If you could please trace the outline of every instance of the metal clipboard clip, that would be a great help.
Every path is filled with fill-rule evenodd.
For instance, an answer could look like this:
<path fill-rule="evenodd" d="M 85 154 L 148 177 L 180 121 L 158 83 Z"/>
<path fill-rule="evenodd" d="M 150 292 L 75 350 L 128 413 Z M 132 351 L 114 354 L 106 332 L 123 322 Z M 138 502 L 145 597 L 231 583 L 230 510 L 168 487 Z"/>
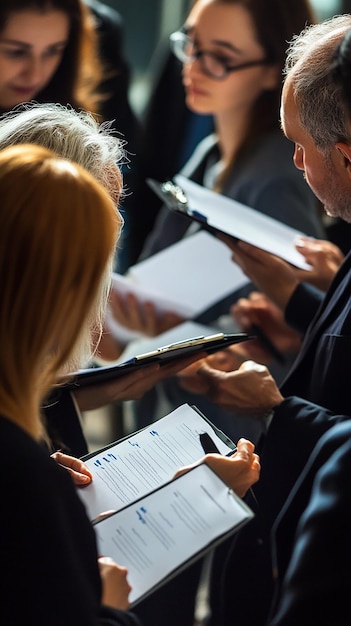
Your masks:
<path fill-rule="evenodd" d="M 188 203 L 188 199 L 184 191 L 176 184 L 170 180 L 161 183 L 151 178 L 147 178 L 146 181 L 152 190 L 172 209 L 185 214 L 188 214 L 190 208 Z"/>
<path fill-rule="evenodd" d="M 149 186 L 164 203 L 172 210 L 176 212 L 181 213 L 201 223 L 204 228 L 207 224 L 207 217 L 198 211 L 190 208 L 187 196 L 181 187 L 172 181 L 170 180 L 161 183 L 151 178 L 147 178 L 146 181 Z"/>

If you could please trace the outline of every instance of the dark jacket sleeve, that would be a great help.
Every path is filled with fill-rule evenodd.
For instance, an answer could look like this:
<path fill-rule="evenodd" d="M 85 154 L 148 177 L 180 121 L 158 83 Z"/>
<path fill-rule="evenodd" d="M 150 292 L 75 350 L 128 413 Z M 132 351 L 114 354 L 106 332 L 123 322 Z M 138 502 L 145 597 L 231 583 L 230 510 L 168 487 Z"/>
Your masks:
<path fill-rule="evenodd" d="M 323 462 L 325 457 L 324 448 L 329 448 L 333 429 L 324 437 L 306 469 L 304 479 L 309 481 L 309 474 L 314 474 L 316 463 L 320 468 L 315 478 L 309 503 L 301 517 L 297 530 L 290 563 L 284 580 L 279 604 L 274 616 L 269 622 L 269 626 L 308 626 L 312 623 L 322 626 L 342 626 L 349 612 L 349 595 L 351 583 L 350 564 L 351 542 L 350 528 L 351 518 L 351 450 L 350 427 L 345 424 L 345 435 L 343 445 L 338 445 L 327 461 Z M 340 434 L 341 429 L 336 426 L 336 432 Z"/>
<path fill-rule="evenodd" d="M 304 335 L 309 325 L 317 312 L 320 305 L 324 297 L 324 293 L 318 289 L 307 283 L 300 283 L 295 290 L 290 298 L 285 311 L 285 318 L 288 324 L 296 330 Z"/>
<path fill-rule="evenodd" d="M 121 611 L 108 608 L 110 607 L 103 606 L 100 611 L 99 620 L 99 626 L 143 626 L 140 620 L 131 612 Z"/>
<path fill-rule="evenodd" d="M 344 415 L 335 415 L 332 411 L 322 410 L 320 406 L 297 397 L 293 396 L 285 399 L 279 407 L 275 409 L 273 419 L 269 427 L 267 435 L 263 435 L 258 446 L 258 451 L 261 457 L 261 473 L 260 480 L 253 488 L 259 500 L 261 508 L 269 525 L 273 523 L 287 496 L 306 465 L 317 442 L 331 427 L 338 423 L 350 419 Z M 274 485 L 274 489 L 270 489 L 270 485 Z"/>

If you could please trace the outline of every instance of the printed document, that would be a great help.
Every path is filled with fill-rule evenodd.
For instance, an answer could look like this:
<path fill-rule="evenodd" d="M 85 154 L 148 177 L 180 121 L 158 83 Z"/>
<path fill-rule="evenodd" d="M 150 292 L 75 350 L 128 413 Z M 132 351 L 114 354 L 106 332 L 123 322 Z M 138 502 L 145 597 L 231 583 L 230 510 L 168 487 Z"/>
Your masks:
<path fill-rule="evenodd" d="M 78 493 L 86 507 L 89 518 L 93 520 L 101 513 L 108 510 L 118 510 L 172 479 L 176 471 L 181 467 L 192 463 L 204 456 L 199 437 L 199 433 L 208 432 L 221 454 L 227 455 L 233 452 L 235 444 L 194 408 L 185 403 L 167 415 L 139 431 L 111 445 L 84 458 L 85 462 L 93 474 L 93 480 L 90 485 L 78 489 Z"/>
<path fill-rule="evenodd" d="M 172 481 L 108 518 L 96 524 L 95 529 L 100 554 L 111 556 L 118 564 L 128 568 L 128 580 L 132 588 L 129 598 L 132 606 L 148 595 L 155 589 L 240 528 L 253 517 L 253 513 L 206 464 L 202 464 Z"/>

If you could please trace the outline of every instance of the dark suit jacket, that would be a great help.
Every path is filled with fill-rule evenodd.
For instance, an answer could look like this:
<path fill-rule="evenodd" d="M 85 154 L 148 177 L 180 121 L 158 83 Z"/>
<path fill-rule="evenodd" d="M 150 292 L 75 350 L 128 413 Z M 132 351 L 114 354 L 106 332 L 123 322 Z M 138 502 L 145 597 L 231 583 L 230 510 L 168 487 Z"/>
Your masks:
<path fill-rule="evenodd" d="M 298 284 L 298 285 L 290 298 L 285 310 L 285 318 L 286 322 L 304 336 L 307 330 L 323 301 L 325 293 L 310 284 L 302 282 Z"/>
<path fill-rule="evenodd" d="M 343 415 L 350 413 L 349 393 L 351 364 L 351 308 L 349 303 L 351 295 L 351 255 L 347 256 L 326 296 L 305 339 L 299 355 L 289 375 L 281 387 L 283 395 L 288 398 L 276 411 L 267 435 L 259 444 L 262 468 L 260 480 L 253 489 L 257 501 L 248 501 L 256 513 L 256 517 L 232 542 L 222 546 L 216 551 L 212 579 L 212 625 L 221 626 L 233 619 L 233 606 L 235 605 L 235 626 L 260 626 L 265 623 L 273 594 L 274 584 L 272 573 L 270 534 L 274 522 L 321 435 Z M 301 399 L 326 407 L 330 412 L 322 414 Z"/>
<path fill-rule="evenodd" d="M 269 626 L 314 626 L 343 626 L 349 611 L 349 597 L 351 586 L 350 559 L 351 549 L 351 418 L 346 422 L 335 426 L 322 437 L 281 512 L 273 529 L 273 559 L 276 578 L 276 605 L 273 616 L 269 621 Z"/>
<path fill-rule="evenodd" d="M 325 297 L 316 317 L 306 336 L 298 357 L 288 376 L 281 386 L 281 391 L 284 396 L 297 395 L 327 408 L 337 413 L 348 413 L 349 405 L 349 375 L 351 363 L 351 309 L 350 305 L 351 289 L 351 254 L 349 254 L 342 265 Z"/>

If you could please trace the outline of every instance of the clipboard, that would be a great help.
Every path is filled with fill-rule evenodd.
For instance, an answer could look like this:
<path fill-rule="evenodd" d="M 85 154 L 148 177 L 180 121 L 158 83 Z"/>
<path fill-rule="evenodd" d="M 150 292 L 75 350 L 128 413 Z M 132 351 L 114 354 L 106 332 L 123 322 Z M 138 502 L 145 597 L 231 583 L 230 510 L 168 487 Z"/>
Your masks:
<path fill-rule="evenodd" d="M 225 456 L 229 457 L 237 451 L 237 446 L 228 435 L 217 426 L 216 426 L 195 404 L 187 404 L 182 405 L 170 413 L 152 423 L 154 428 L 162 421 L 184 408 L 189 409 L 189 415 L 191 415 L 193 411 L 198 414 L 211 430 L 211 434 L 217 436 L 222 441 L 224 445 L 231 449 L 225 453 Z M 82 461 L 86 461 L 90 459 L 94 459 L 99 455 L 110 450 L 112 448 L 123 442 L 127 441 L 149 429 L 149 424 L 148 426 L 144 426 L 136 431 L 128 434 L 108 444 L 81 457 L 80 457 Z M 208 452 L 202 451 L 205 455 Z"/>
<path fill-rule="evenodd" d="M 150 178 L 146 179 L 147 184 L 163 201 L 170 210 L 198 222 L 202 228 L 214 235 L 223 234 L 230 237 L 234 240 L 241 240 L 277 256 L 294 266 L 304 270 L 311 270 L 311 267 L 300 253 L 295 249 L 295 240 L 305 234 L 271 217 L 235 200 L 206 188 L 192 181 L 181 175 L 176 175 L 173 180 L 169 180 L 162 183 Z"/>
<path fill-rule="evenodd" d="M 132 578 L 133 594 L 129 599 L 135 604 L 216 545 L 253 517 L 252 511 L 231 490 L 219 477 L 213 478 L 217 484 L 198 478 L 200 474 L 214 472 L 204 463 L 187 472 L 188 479 L 184 475 L 174 478 L 174 474 L 179 468 L 195 463 L 204 457 L 200 441 L 201 434 L 208 433 L 222 455 L 231 456 L 236 449 L 235 443 L 217 427 L 194 405 L 184 404 L 149 425 L 83 457 L 93 475 L 93 481 L 87 486 L 77 488 L 78 495 L 82 500 L 97 535 L 102 553 L 112 555 L 121 565 L 128 552 L 126 565 Z M 156 557 L 152 545 L 155 528 L 157 537 L 161 538 L 170 532 L 178 545 L 172 541 L 172 565 L 170 561 L 171 552 L 166 548 L 167 559 Z M 139 551 L 149 553 L 147 572 L 139 567 Z M 187 496 L 188 506 L 182 498 L 185 494 L 182 485 L 190 479 L 192 484 Z M 205 498 L 210 509 L 211 523 L 207 513 L 202 510 L 199 499 Z M 109 518 L 100 519 L 100 511 L 115 511 Z M 172 502 L 166 503 L 165 498 L 170 489 Z M 139 544 L 139 530 L 146 540 Z M 202 516 L 204 523 L 197 525 L 198 515 Z M 158 570 L 160 563 L 164 564 L 163 571 Z M 199 534 L 204 532 L 207 536 L 200 539 Z M 133 541 L 124 541 L 130 534 Z M 236 509 L 240 517 L 234 519 Z M 174 516 L 174 524 L 167 523 Z M 111 539 L 112 545 L 107 548 L 105 541 L 109 544 Z M 123 554 L 119 553 L 118 543 L 122 549 Z M 187 547 L 183 544 L 187 537 Z M 151 517 L 146 518 L 148 510 Z M 134 549 L 138 543 L 137 554 Z M 133 528 L 138 532 L 135 536 Z"/>
<path fill-rule="evenodd" d="M 179 214 L 184 215 L 201 224 L 203 228 L 212 234 L 216 235 L 219 231 L 214 227 L 209 225 L 207 218 L 204 214 L 191 208 L 187 196 L 182 188 L 171 179 L 161 183 L 151 178 L 147 178 L 146 181 L 149 186 L 154 192 L 167 206 L 171 210 Z"/>
<path fill-rule="evenodd" d="M 204 463 L 160 486 L 141 498 L 98 522 L 94 526 L 100 553 L 109 554 L 116 562 L 128 568 L 128 575 L 132 588 L 130 599 L 132 608 L 218 545 L 237 532 L 254 518 L 253 512 L 208 465 Z"/>
<path fill-rule="evenodd" d="M 181 358 L 199 353 L 204 352 L 208 355 L 227 348 L 231 345 L 254 339 L 256 335 L 250 335 L 246 333 L 217 333 L 215 334 L 206 336 L 194 337 L 163 346 L 149 352 L 137 355 L 121 363 L 108 366 L 94 367 L 86 369 L 82 369 L 68 375 L 73 378 L 67 382 L 65 386 L 73 389 L 85 386 L 101 384 L 115 380 L 142 367 L 158 362 L 161 366 Z"/>

